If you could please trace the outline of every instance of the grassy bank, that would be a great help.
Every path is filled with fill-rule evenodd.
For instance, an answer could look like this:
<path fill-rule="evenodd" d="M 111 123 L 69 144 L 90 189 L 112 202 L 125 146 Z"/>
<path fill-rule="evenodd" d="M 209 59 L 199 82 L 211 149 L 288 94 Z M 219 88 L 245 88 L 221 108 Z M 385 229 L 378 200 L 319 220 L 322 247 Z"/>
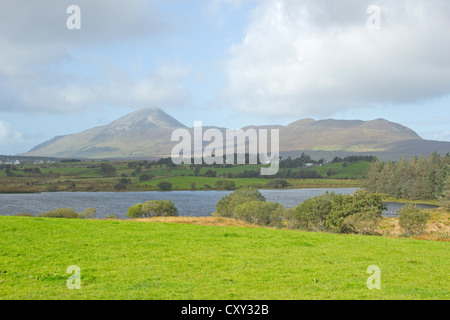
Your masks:
<path fill-rule="evenodd" d="M 448 275 L 449 271 L 449 243 L 442 242 L 363 236 L 339 235 L 258 228 L 195 225 L 132 221 L 74 220 L 16 217 L 0 217 L 0 299 L 446 299 L 450 298 Z M 81 268 L 81 290 L 68 290 L 66 268 L 74 264 Z M 369 275 L 366 271 L 372 264 L 381 268 L 381 290 L 368 290 L 366 283 Z"/>

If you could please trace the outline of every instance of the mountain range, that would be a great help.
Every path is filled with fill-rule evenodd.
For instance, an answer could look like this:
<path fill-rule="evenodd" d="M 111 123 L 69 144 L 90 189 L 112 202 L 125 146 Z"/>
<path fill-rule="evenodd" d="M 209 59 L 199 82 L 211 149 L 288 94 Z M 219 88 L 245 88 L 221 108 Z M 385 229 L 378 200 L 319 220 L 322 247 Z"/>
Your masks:
<path fill-rule="evenodd" d="M 249 126 L 241 129 L 279 129 L 280 141 L 280 155 L 285 156 L 299 156 L 303 151 L 315 158 L 324 158 L 328 160 L 336 156 L 357 155 L 374 155 L 382 159 L 396 160 L 403 156 L 411 156 L 436 152 L 443 154 L 450 152 L 450 142 L 434 141 L 422 139 L 416 132 L 402 125 L 382 119 L 378 119 L 370 121 L 354 120 L 339 120 L 329 119 L 323 120 L 303 119 L 284 126 L 279 125 L 261 126 Z M 188 127 L 158 108 L 146 108 L 135 111 L 116 120 L 107 125 L 92 128 L 79 133 L 56 137 L 37 146 L 20 156 L 99 159 L 138 159 L 168 157 L 177 142 L 171 142 L 172 132 L 176 129 L 183 128 L 192 132 L 193 129 Z M 216 128 L 224 132 L 226 128 L 209 127 L 203 129 Z"/>

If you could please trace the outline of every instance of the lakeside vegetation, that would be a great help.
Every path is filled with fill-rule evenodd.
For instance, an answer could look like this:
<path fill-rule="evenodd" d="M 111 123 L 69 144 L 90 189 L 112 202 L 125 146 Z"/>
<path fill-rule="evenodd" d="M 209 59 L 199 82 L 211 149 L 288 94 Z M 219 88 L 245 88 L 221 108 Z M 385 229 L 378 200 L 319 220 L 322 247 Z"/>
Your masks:
<path fill-rule="evenodd" d="M 75 159 L 52 163 L 44 163 L 39 165 L 28 163 L 17 165 L 0 165 L 0 193 L 50 192 L 63 191 L 152 191 L 167 190 L 231 190 L 242 187 L 251 186 L 263 189 L 280 188 L 332 188 L 359 187 L 369 167 L 370 163 L 365 159 L 354 159 L 350 161 L 334 162 L 326 164 L 321 161 L 315 161 L 306 156 L 302 156 L 303 162 L 297 163 L 294 168 L 291 163 L 293 159 L 289 158 L 281 160 L 279 173 L 274 176 L 260 176 L 261 164 L 251 165 L 174 165 L 169 158 L 152 161 L 81 161 Z M 170 188 L 162 188 L 158 185 L 163 181 L 171 184 Z M 274 184 L 273 179 L 281 179 L 287 183 Z M 218 182 L 224 180 L 233 182 L 232 186 Z M 308 162 L 313 166 L 307 167 Z"/>

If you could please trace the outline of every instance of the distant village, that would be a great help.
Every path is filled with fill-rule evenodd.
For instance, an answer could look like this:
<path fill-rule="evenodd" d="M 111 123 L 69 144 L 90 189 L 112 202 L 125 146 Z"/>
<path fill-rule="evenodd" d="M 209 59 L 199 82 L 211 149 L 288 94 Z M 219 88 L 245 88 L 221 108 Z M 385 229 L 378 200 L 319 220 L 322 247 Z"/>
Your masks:
<path fill-rule="evenodd" d="M 17 160 L 10 160 L 3 162 L 1 159 L 0 161 L 0 165 L 5 165 L 18 166 L 22 165 L 21 161 Z M 45 161 L 43 160 L 35 160 L 33 163 L 33 165 L 53 164 L 57 163 L 56 162 L 52 160 Z"/>

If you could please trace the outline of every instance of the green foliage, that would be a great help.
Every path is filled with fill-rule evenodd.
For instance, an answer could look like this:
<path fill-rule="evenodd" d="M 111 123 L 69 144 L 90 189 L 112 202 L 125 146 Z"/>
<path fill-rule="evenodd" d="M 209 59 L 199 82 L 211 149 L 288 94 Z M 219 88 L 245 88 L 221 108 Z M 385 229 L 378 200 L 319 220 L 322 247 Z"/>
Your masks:
<path fill-rule="evenodd" d="M 210 168 L 205 174 L 204 176 L 207 177 L 215 177 L 217 176 L 217 172 L 216 171 L 212 171 Z"/>
<path fill-rule="evenodd" d="M 373 162 L 370 167 L 366 179 L 362 185 L 367 191 L 383 193 L 391 197 L 415 200 L 440 200 L 444 192 L 446 180 L 450 170 L 450 153 L 443 157 L 436 153 L 429 156 L 414 157 L 409 160 L 404 158 L 394 163 L 390 161 L 385 162 L 377 161 Z"/>
<path fill-rule="evenodd" d="M 280 226 L 283 215 L 284 210 L 283 206 L 275 202 L 257 201 L 256 200 L 243 203 L 239 205 L 234 209 L 233 213 L 233 217 L 247 222 L 259 225 L 266 226 Z"/>
<path fill-rule="evenodd" d="M 366 191 L 357 190 L 353 195 L 344 195 L 327 192 L 319 196 L 308 199 L 295 208 L 289 217 L 291 225 L 304 230 L 334 232 L 338 233 L 353 232 L 360 232 L 364 233 L 369 232 L 378 224 L 385 206 L 382 201 L 382 196 L 379 194 L 366 192 Z"/>
<path fill-rule="evenodd" d="M 83 213 L 81 213 L 79 214 L 81 218 L 87 219 L 91 219 L 95 218 L 96 214 L 96 208 L 92 208 L 86 208 Z"/>
<path fill-rule="evenodd" d="M 171 190 L 172 188 L 172 183 L 171 183 L 167 181 L 162 181 L 158 183 L 157 186 L 160 190 L 167 191 Z"/>
<path fill-rule="evenodd" d="M 426 228 L 426 224 L 429 218 L 429 213 L 423 210 L 412 204 L 408 204 L 400 209 L 399 214 L 399 223 L 404 235 L 408 236 L 413 235 L 420 235 L 424 233 Z"/>
<path fill-rule="evenodd" d="M 343 224 L 342 229 L 349 233 L 356 233 L 364 235 L 373 235 L 376 233 L 375 231 L 379 225 L 380 221 L 382 220 L 382 216 L 380 214 L 377 210 L 369 209 L 369 210 L 348 216 L 343 220 Z"/>
<path fill-rule="evenodd" d="M 276 179 L 272 179 L 269 183 L 266 184 L 267 187 L 279 189 L 283 189 L 289 186 L 289 183 L 285 180 L 277 178 L 274 178 Z"/>
<path fill-rule="evenodd" d="M 178 211 L 173 202 L 169 200 L 154 200 L 150 201 L 147 201 L 142 207 L 143 214 L 145 217 L 168 216 L 178 216 Z"/>
<path fill-rule="evenodd" d="M 445 189 L 443 192 L 441 200 L 442 206 L 445 210 L 450 211 L 450 175 L 448 175 L 445 187 Z"/>
<path fill-rule="evenodd" d="M 118 183 L 114 185 L 114 190 L 118 191 L 122 190 L 126 190 L 127 189 L 127 185 L 123 183 Z"/>
<path fill-rule="evenodd" d="M 227 196 L 223 197 L 216 205 L 216 211 L 215 215 L 225 217 L 232 217 L 234 209 L 239 205 L 251 201 L 265 201 L 265 197 L 255 188 L 251 187 L 244 187 L 237 190 Z"/>
<path fill-rule="evenodd" d="M 129 208 L 126 216 L 129 217 L 133 218 L 138 217 L 142 217 L 144 213 L 143 212 L 143 207 L 142 203 L 139 203 L 130 207 Z"/>
<path fill-rule="evenodd" d="M 144 173 L 139 176 L 139 181 L 144 182 L 144 181 L 148 181 L 154 178 L 156 176 L 152 175 L 151 175 Z"/>
<path fill-rule="evenodd" d="M 173 202 L 169 200 L 153 200 L 145 202 L 144 204 L 139 203 L 133 206 L 128 209 L 127 217 L 135 218 L 138 217 L 145 217 L 168 216 L 178 216 L 178 211 Z"/>
<path fill-rule="evenodd" d="M 100 167 L 100 172 L 101 172 L 103 176 L 107 177 L 111 177 L 115 175 L 116 170 L 111 164 L 103 163 L 102 163 Z"/>
<path fill-rule="evenodd" d="M 293 217 L 296 221 L 294 224 L 295 227 L 305 230 L 318 231 L 328 231 L 328 226 L 327 222 L 331 212 L 333 205 L 333 201 L 336 194 L 326 192 L 325 194 L 315 197 L 308 199 L 300 204 L 293 211 Z"/>
<path fill-rule="evenodd" d="M 381 217 L 382 213 L 386 208 L 382 201 L 382 195 L 378 193 L 373 193 L 361 190 L 357 190 L 353 195 L 336 195 L 334 196 L 332 209 L 328 218 L 327 224 L 330 231 L 337 232 L 350 232 L 344 227 L 346 227 L 343 223 L 346 218 L 351 215 L 371 212 L 380 216 Z M 366 218 L 373 215 L 369 215 L 364 218 Z"/>
<path fill-rule="evenodd" d="M 215 183 L 215 188 L 218 190 L 235 190 L 236 188 L 235 182 L 231 180 L 220 180 Z"/>
<path fill-rule="evenodd" d="M 48 212 L 39 214 L 38 217 L 53 218 L 67 218 L 71 219 L 80 218 L 80 216 L 74 209 L 70 208 L 60 208 Z"/>

